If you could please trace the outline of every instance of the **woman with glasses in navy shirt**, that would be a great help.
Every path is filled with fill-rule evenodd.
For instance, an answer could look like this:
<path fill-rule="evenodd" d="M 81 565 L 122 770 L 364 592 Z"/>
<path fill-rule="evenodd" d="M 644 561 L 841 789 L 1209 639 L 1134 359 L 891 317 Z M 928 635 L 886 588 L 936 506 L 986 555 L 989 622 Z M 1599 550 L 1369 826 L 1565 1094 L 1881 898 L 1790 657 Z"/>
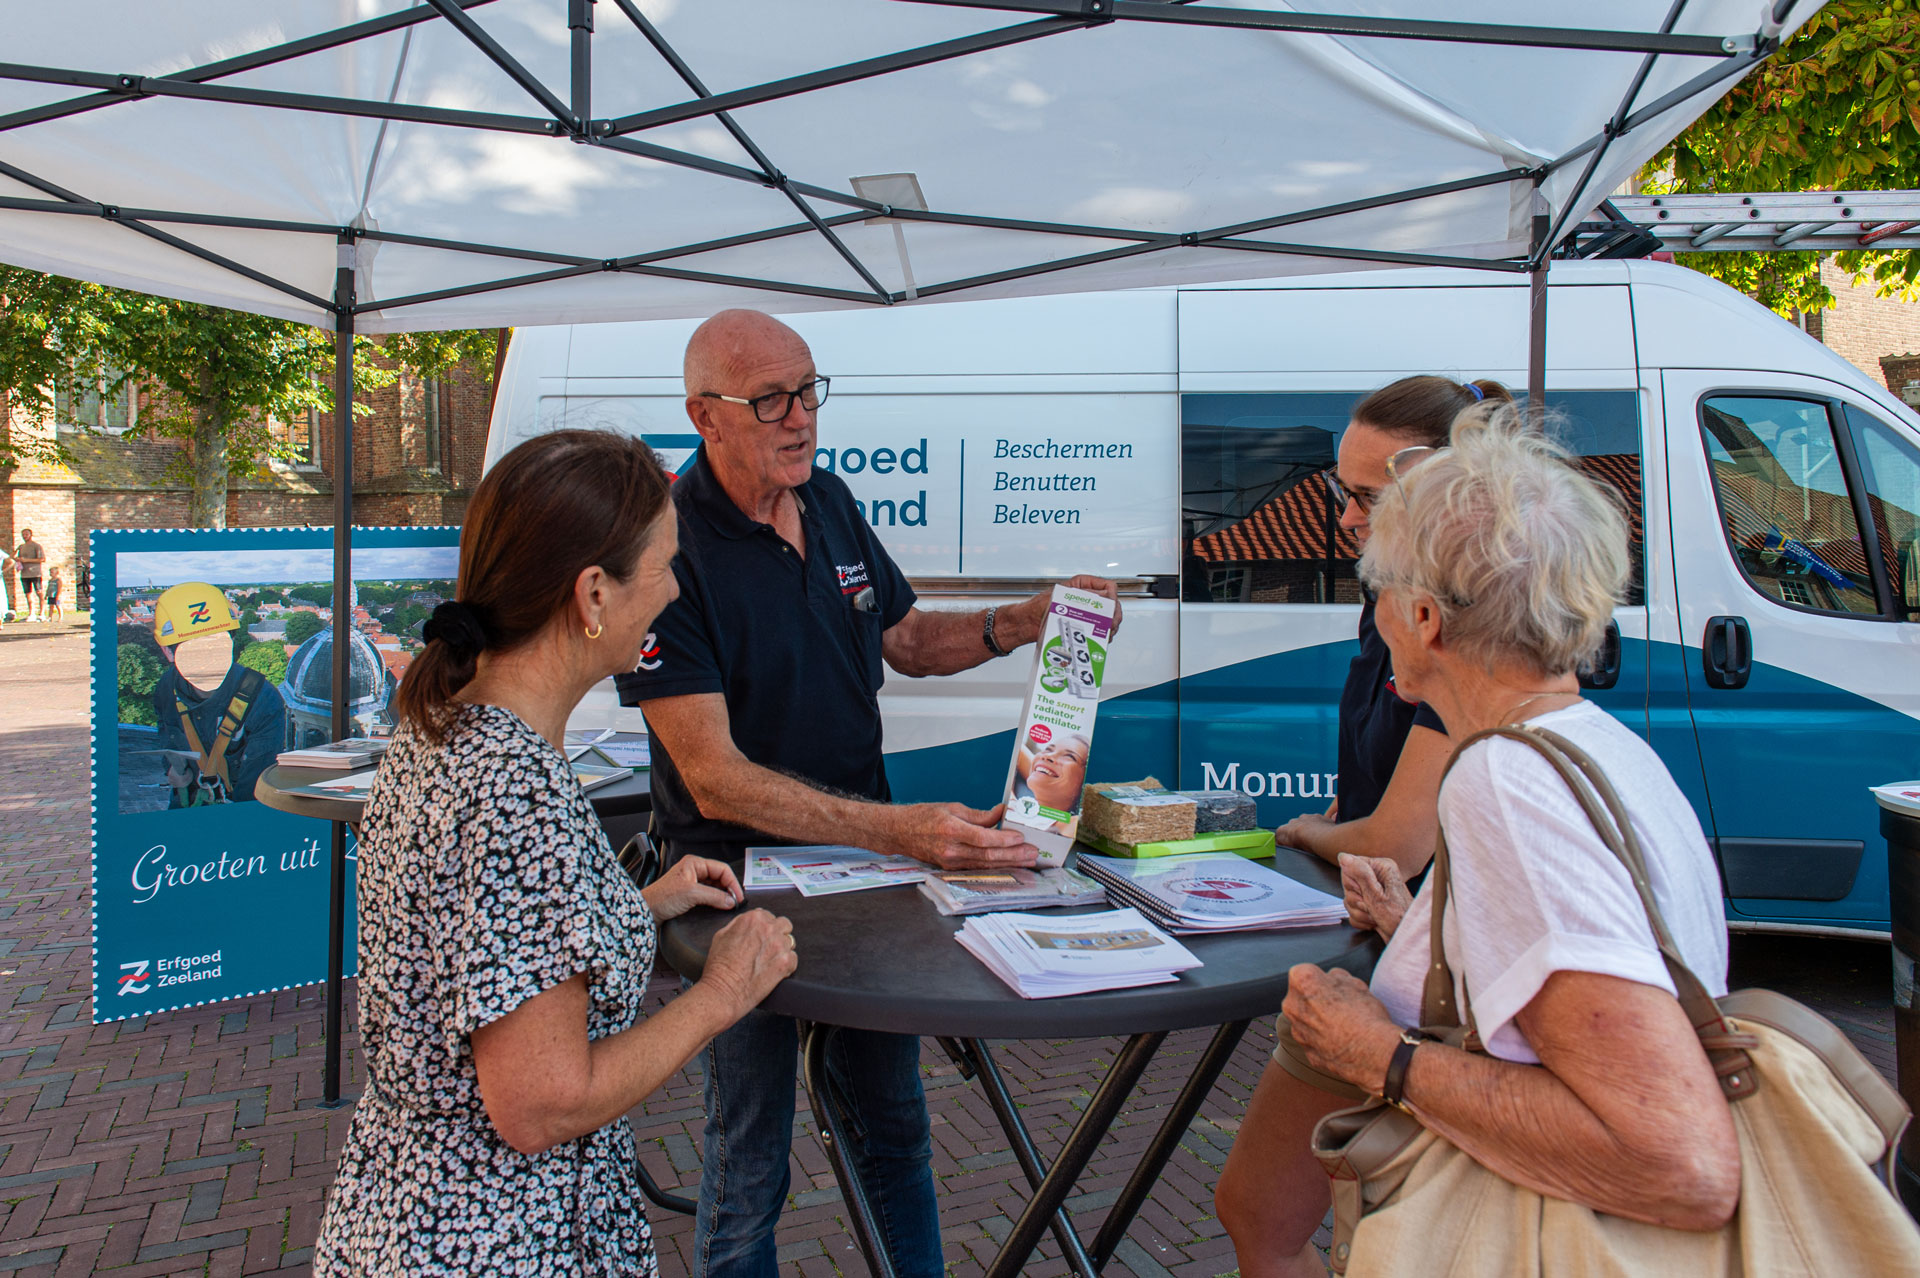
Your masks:
<path fill-rule="evenodd" d="M 1438 791 L 1452 745 L 1438 715 L 1425 705 L 1408 700 L 1396 690 L 1390 655 L 1374 624 L 1374 596 L 1365 592 L 1358 630 L 1359 652 L 1351 663 L 1340 700 L 1337 797 L 1324 812 L 1300 815 L 1277 829 L 1276 841 L 1339 864 L 1342 855 L 1388 860 L 1354 865 L 1353 870 L 1377 880 L 1413 880 L 1423 873 L 1434 851 L 1438 827 Z M 1461 412 L 1485 400 L 1512 401 L 1511 393 L 1495 381 L 1460 382 L 1427 374 L 1401 379 L 1369 395 L 1356 406 L 1340 442 L 1336 467 L 1326 478 L 1342 526 L 1363 549 L 1369 534 L 1369 512 L 1378 501 L 1390 500 L 1397 477 L 1447 443 L 1452 422 Z M 1279 1214 L 1270 1198 L 1281 1179 L 1265 1159 L 1282 1151 L 1277 1142 L 1258 1139 L 1261 1126 L 1281 1119 L 1275 1109 L 1285 1071 L 1273 1062 L 1249 1103 L 1240 1133 L 1216 1188 L 1216 1210 L 1234 1243 L 1245 1278 L 1257 1278 L 1280 1260 L 1278 1239 L 1269 1236 Z"/>

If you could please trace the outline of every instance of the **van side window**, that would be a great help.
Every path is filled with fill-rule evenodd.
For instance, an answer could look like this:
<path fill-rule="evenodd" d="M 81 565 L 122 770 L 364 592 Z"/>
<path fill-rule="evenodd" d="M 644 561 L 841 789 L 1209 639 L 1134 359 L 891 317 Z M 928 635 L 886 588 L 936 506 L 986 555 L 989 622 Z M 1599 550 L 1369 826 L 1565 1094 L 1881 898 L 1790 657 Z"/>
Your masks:
<path fill-rule="evenodd" d="M 1876 616 L 1880 611 L 1859 525 L 1826 402 L 1767 396 L 1724 395 L 1706 398 L 1700 407 L 1702 432 L 1727 543 L 1750 583 L 1763 594 L 1787 606 L 1804 610 Z"/>
<path fill-rule="evenodd" d="M 1645 605 L 1644 507 L 1639 395 L 1632 391 L 1548 391 L 1547 400 L 1551 435 L 1575 455 L 1583 472 L 1619 493 L 1629 524 L 1630 577 L 1622 604 L 1636 607 Z"/>
<path fill-rule="evenodd" d="M 1237 394 L 1186 394 L 1182 396 L 1183 519 L 1186 541 L 1181 598 L 1186 602 L 1307 603 L 1360 603 L 1356 571 L 1358 546 L 1343 527 L 1327 484 L 1352 409 L 1369 391 Z M 1547 397 L 1556 437 L 1578 456 L 1582 470 L 1619 491 L 1629 514 L 1633 571 L 1626 604 L 1645 604 L 1639 397 L 1634 391 L 1551 391 Z"/>
<path fill-rule="evenodd" d="M 1857 457 L 1867 493 L 1868 507 L 1894 599 L 1896 617 L 1908 621 L 1920 621 L 1920 450 L 1889 425 L 1849 404 L 1844 411 L 1854 434 Z"/>
<path fill-rule="evenodd" d="M 1340 527 L 1324 477 L 1334 469 L 1339 438 L 1364 391 L 1319 393 L 1192 394 L 1182 395 L 1183 520 L 1186 542 L 1181 596 L 1185 602 L 1358 603 L 1361 599 L 1354 569 L 1359 552 L 1350 533 Z"/>

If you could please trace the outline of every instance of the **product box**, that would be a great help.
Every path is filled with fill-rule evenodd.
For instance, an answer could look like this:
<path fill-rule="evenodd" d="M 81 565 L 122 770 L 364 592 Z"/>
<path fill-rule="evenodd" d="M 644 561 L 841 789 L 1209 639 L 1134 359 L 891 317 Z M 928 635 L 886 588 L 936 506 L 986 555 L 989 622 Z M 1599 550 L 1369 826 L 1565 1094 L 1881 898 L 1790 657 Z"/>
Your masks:
<path fill-rule="evenodd" d="M 1040 852 L 1040 865 L 1062 865 L 1075 840 L 1107 651 L 1114 631 L 1116 604 L 1104 596 L 1056 585 L 1036 650 L 1034 666 L 1003 794 L 1007 809 L 1004 825 L 1017 828 Z"/>

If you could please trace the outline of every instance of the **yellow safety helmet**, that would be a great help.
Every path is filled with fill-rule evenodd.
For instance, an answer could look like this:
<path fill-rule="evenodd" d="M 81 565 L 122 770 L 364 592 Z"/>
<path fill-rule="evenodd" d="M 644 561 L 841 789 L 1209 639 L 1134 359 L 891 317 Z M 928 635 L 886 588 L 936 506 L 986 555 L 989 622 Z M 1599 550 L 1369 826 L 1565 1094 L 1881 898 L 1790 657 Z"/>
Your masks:
<path fill-rule="evenodd" d="M 240 623 L 224 593 L 210 583 L 190 582 L 170 587 L 159 596 L 154 607 L 154 634 L 156 642 L 163 647 L 174 645 L 191 638 L 238 629 Z"/>

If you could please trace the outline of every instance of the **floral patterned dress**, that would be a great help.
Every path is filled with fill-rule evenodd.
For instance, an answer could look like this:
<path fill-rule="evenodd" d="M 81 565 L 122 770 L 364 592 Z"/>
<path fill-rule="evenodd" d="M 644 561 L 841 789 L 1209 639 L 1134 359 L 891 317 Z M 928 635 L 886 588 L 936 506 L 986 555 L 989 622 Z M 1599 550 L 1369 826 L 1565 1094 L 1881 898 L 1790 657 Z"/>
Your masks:
<path fill-rule="evenodd" d="M 538 1155 L 521 1155 L 502 1139 L 484 1112 L 470 1042 L 472 1032 L 580 972 L 589 977 L 589 1038 L 617 1033 L 638 1019 L 654 954 L 655 920 L 618 862 L 562 754 L 509 711 L 495 706 L 465 706 L 439 749 L 402 728 L 382 766 L 369 802 L 358 863 L 359 994 L 368 1083 L 354 1113 L 313 1259 L 315 1275 L 655 1275 L 654 1251 L 634 1171 L 637 1148 L 627 1119 Z"/>

